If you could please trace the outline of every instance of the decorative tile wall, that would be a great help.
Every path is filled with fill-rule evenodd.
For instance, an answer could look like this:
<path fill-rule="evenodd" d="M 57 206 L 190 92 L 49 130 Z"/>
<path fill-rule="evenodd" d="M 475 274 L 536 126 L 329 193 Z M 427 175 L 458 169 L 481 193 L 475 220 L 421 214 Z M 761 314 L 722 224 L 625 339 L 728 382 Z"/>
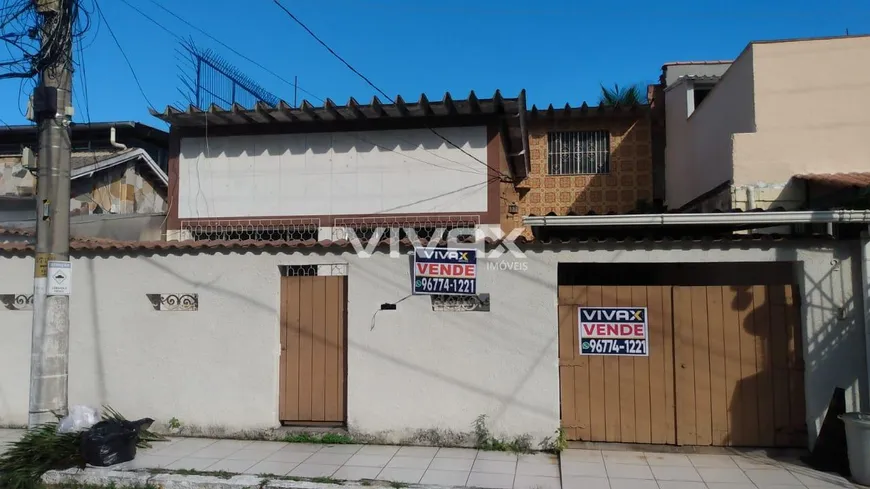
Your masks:
<path fill-rule="evenodd" d="M 501 214 L 502 227 L 506 233 L 522 225 L 522 217 L 529 215 L 546 215 L 553 212 L 561 216 L 569 213 L 586 214 L 593 210 L 597 214 L 630 212 L 643 202 L 652 203 L 653 185 L 650 125 L 648 118 L 644 116 L 640 119 L 587 119 L 540 123 L 530 128 L 531 171 L 529 176 L 516 184 L 502 183 Z M 611 162 L 611 173 L 604 175 L 576 175 L 564 176 L 548 174 L 548 132 L 553 131 L 576 131 L 608 130 L 610 134 Z M 509 214 L 509 204 L 516 202 L 519 213 Z"/>

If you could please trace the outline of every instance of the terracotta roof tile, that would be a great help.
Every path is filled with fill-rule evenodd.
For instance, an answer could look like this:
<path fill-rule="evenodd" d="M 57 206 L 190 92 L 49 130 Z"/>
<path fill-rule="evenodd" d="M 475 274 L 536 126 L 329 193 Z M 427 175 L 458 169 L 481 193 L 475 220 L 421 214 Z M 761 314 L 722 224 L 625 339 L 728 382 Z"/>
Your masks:
<path fill-rule="evenodd" d="M 850 173 L 838 173 L 816 174 L 809 174 L 795 175 L 795 178 L 822 184 L 839 187 L 870 187 L 870 172 L 854 172 Z"/>
<path fill-rule="evenodd" d="M 345 240 L 291 240 L 269 241 L 247 240 L 223 240 L 134 242 L 94 239 L 90 240 L 77 240 L 71 243 L 70 248 L 71 252 L 152 254 L 163 252 L 190 252 L 224 250 L 303 249 L 328 249 L 339 252 L 352 248 L 352 242 Z M 752 241 L 782 241 L 788 237 L 774 234 L 755 234 L 751 235 L 736 235 L 725 237 L 703 237 L 633 238 L 580 238 L 564 239 L 554 238 L 543 240 L 519 237 L 514 242 L 520 246 L 537 245 L 574 245 L 604 243 L 640 243 L 713 242 Z M 23 254 L 33 252 L 34 248 L 33 243 L 0 243 L 0 253 Z M 384 239 L 375 246 L 382 249 L 390 246 L 390 239 Z M 486 242 L 487 246 L 496 246 L 501 242 L 487 237 Z M 410 247 L 414 244 L 406 238 L 400 241 L 402 247 Z M 418 244 L 425 247 L 430 243 L 422 238 Z M 437 245 L 446 247 L 449 243 L 442 240 Z M 361 240 L 363 248 L 369 250 L 369 244 Z"/>
<path fill-rule="evenodd" d="M 5 235 L 10 236 L 35 236 L 35 231 L 31 229 L 17 228 L 8 228 L 0 227 L 0 236 Z"/>

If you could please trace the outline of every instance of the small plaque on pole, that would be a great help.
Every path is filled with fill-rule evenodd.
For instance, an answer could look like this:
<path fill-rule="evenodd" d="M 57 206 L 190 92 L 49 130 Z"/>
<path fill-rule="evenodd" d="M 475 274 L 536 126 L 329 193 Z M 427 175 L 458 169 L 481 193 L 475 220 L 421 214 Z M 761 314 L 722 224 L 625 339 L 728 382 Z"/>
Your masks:
<path fill-rule="evenodd" d="M 71 262 L 67 261 L 48 261 L 48 286 L 47 295 L 52 296 L 68 296 L 71 292 Z"/>

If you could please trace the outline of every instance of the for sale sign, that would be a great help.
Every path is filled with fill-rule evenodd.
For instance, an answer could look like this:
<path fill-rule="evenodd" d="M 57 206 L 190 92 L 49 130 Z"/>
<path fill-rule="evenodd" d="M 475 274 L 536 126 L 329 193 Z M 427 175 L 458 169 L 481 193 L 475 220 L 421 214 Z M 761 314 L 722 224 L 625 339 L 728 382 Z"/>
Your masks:
<path fill-rule="evenodd" d="M 421 247 L 415 249 L 413 269 L 413 295 L 476 295 L 476 249 L 427 248 Z"/>
<path fill-rule="evenodd" d="M 634 356 L 647 356 L 649 343 L 648 332 L 647 309 L 643 307 L 591 307 L 579 306 L 579 327 L 580 355 L 611 355 Z"/>

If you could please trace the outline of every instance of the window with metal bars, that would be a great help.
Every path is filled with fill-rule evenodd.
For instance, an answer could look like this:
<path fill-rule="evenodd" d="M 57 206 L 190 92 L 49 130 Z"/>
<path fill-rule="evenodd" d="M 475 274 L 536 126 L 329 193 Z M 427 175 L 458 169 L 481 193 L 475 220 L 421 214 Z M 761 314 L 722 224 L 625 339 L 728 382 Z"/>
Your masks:
<path fill-rule="evenodd" d="M 610 140 L 608 130 L 592 131 L 550 132 L 548 136 L 548 173 L 552 175 L 601 174 L 610 173 Z"/>

